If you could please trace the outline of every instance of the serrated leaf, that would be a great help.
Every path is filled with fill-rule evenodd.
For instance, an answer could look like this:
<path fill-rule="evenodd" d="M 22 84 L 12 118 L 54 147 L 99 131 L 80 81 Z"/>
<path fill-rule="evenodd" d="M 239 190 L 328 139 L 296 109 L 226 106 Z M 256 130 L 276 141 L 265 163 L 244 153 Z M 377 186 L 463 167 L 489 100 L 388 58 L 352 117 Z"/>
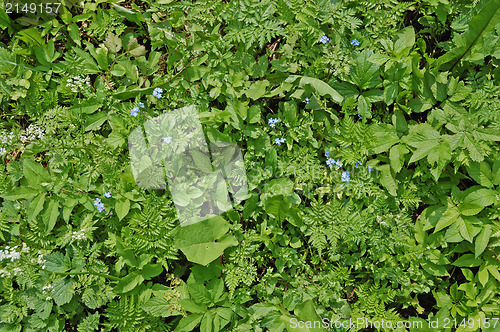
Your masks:
<path fill-rule="evenodd" d="M 17 187 L 12 190 L 9 191 L 1 196 L 3 198 L 9 200 L 29 199 L 37 195 L 43 191 L 41 188 L 37 189 L 26 186 L 20 186 L 22 187 Z"/>
<path fill-rule="evenodd" d="M 126 293 L 133 290 L 136 286 L 144 281 L 143 277 L 140 273 L 140 271 L 135 271 L 122 278 L 121 279 L 115 287 L 113 288 L 114 292 L 118 293 L 119 294 Z"/>
<path fill-rule="evenodd" d="M 30 204 L 28 206 L 28 221 L 31 222 L 43 209 L 45 201 L 46 195 L 46 193 L 42 193 L 37 196 L 31 200 Z"/>
<path fill-rule="evenodd" d="M 265 95 L 266 91 L 266 89 L 270 84 L 271 83 L 267 80 L 261 80 L 263 81 L 258 81 L 253 83 L 245 92 L 246 95 L 250 98 L 254 100 L 258 99 Z"/>
<path fill-rule="evenodd" d="M 152 316 L 157 317 L 167 317 L 179 315 L 183 314 L 176 309 L 175 302 L 159 297 L 153 297 L 146 302 L 142 305 L 142 309 Z"/>
<path fill-rule="evenodd" d="M 212 319 L 213 321 L 211 311 L 207 311 L 203 317 L 200 323 L 200 332 L 212 332 L 212 326 L 213 328 Z"/>
<path fill-rule="evenodd" d="M 472 267 L 481 265 L 484 261 L 480 259 L 476 259 L 473 254 L 464 254 L 457 259 L 451 264 L 460 267 Z"/>
<path fill-rule="evenodd" d="M 447 227 L 457 220 L 460 214 L 459 215 L 458 209 L 454 206 L 448 206 L 446 210 L 441 216 L 436 225 L 434 232 L 435 233 Z"/>
<path fill-rule="evenodd" d="M 488 224 L 483 227 L 481 231 L 476 238 L 475 243 L 475 258 L 477 258 L 483 253 L 487 246 L 489 242 L 490 237 L 492 233 L 492 229 L 490 224 Z"/>
<path fill-rule="evenodd" d="M 284 81 L 290 83 L 294 83 L 298 81 L 298 85 L 303 88 L 307 86 L 311 86 L 320 96 L 330 96 L 333 100 L 339 104 L 342 102 L 343 98 L 338 92 L 329 85 L 323 81 L 315 78 L 303 76 L 295 75 L 291 75 Z"/>
<path fill-rule="evenodd" d="M 122 46 L 122 42 L 120 38 L 114 34 L 110 32 L 108 32 L 107 36 L 104 42 L 104 46 L 112 53 L 116 53 L 120 51 Z"/>
<path fill-rule="evenodd" d="M 43 259 L 46 261 L 45 264 L 45 268 L 47 271 L 56 272 L 58 273 L 65 272 L 68 268 L 65 263 L 64 255 L 62 253 L 58 252 L 53 252 L 47 255 L 44 255 Z"/>
<path fill-rule="evenodd" d="M 381 173 L 380 180 L 381 184 L 385 187 L 392 196 L 396 196 L 397 192 L 397 185 L 392 174 L 390 169 L 390 165 L 383 165 L 378 167 L 378 169 Z"/>
<path fill-rule="evenodd" d="M 74 292 L 73 284 L 73 280 L 65 278 L 54 283 L 53 286 L 52 292 L 52 296 L 58 306 L 60 306 L 64 304 L 69 303 L 73 296 Z"/>
<path fill-rule="evenodd" d="M 158 264 L 149 264 L 145 265 L 142 269 L 142 275 L 146 281 L 152 278 L 157 276 L 162 273 L 163 269 L 163 267 L 161 263 L 156 263 Z"/>
<path fill-rule="evenodd" d="M 479 184 L 488 188 L 493 188 L 494 184 L 492 182 L 493 178 L 492 177 L 492 173 L 488 163 L 485 161 L 480 162 L 482 163 L 472 162 L 467 168 L 468 174 Z"/>
<path fill-rule="evenodd" d="M 459 216 L 456 220 L 461 236 L 466 240 L 472 243 L 473 234 L 474 232 L 474 228 L 472 224 L 467 220 Z"/>
<path fill-rule="evenodd" d="M 449 274 L 445 266 L 440 265 L 432 263 L 433 262 L 422 262 L 421 264 L 422 268 L 430 274 L 436 276 L 449 276 Z"/>
<path fill-rule="evenodd" d="M 179 303 L 186 311 L 194 313 L 205 313 L 207 310 L 207 306 L 202 303 L 197 303 L 189 299 L 182 299 L 178 301 L 180 302 Z"/>
<path fill-rule="evenodd" d="M 192 314 L 185 317 L 183 317 L 179 323 L 174 331 L 175 332 L 189 332 L 193 330 L 200 322 L 203 316 L 202 314 Z"/>
<path fill-rule="evenodd" d="M 51 199 L 48 204 L 48 206 L 42 217 L 46 227 L 45 234 L 47 234 L 51 232 L 54 227 L 58 218 L 60 213 L 59 208 L 59 202 L 54 199 Z"/>

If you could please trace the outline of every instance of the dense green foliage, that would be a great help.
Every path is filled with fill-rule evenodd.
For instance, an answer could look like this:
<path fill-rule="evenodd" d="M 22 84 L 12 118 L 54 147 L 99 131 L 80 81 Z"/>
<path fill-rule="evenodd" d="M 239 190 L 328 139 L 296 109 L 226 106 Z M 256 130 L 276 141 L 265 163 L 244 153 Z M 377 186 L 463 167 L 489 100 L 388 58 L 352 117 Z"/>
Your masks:
<path fill-rule="evenodd" d="M 124 1 L 88 0 L 63 3 L 57 14 L 18 12 L 7 13 L 8 0 L 1 0 L 0 19 L 0 277 L 0 331 L 326 331 L 330 328 L 294 327 L 296 321 L 367 319 L 377 321 L 424 322 L 422 327 L 405 329 L 413 331 L 498 331 L 500 326 L 500 278 L 500 0 L 464 1 L 437 0 L 400 2 L 393 0 L 294 0 L 176 1 L 168 0 Z M 195 105 L 208 140 L 235 143 L 242 149 L 249 189 L 242 204 L 218 217 L 181 228 L 169 189 L 144 189 L 136 183 L 130 165 L 127 139 L 133 130 L 150 119 L 188 105 Z M 363 326 L 330 329 L 360 331 Z M 427 322 L 440 319 L 438 328 L 429 327 Z M 405 331 L 403 327 L 378 329 Z M 186 205 L 194 198 L 186 193 Z"/>

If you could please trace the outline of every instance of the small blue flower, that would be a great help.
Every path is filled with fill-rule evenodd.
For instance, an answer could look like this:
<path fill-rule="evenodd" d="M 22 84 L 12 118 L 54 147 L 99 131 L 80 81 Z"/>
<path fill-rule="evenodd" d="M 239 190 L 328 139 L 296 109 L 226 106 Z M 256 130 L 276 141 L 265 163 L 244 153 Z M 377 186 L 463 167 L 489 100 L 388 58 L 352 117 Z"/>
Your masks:
<path fill-rule="evenodd" d="M 101 203 L 101 199 L 100 198 L 96 198 L 94 202 L 94 206 L 95 204 L 96 206 Z"/>
<path fill-rule="evenodd" d="M 138 107 L 134 107 L 131 111 L 131 116 L 137 117 L 135 116 L 137 116 L 139 112 L 139 108 Z"/>
<path fill-rule="evenodd" d="M 330 154 L 330 151 L 325 151 L 325 157 L 327 157 L 328 158 Z"/>
<path fill-rule="evenodd" d="M 360 161 L 355 161 L 355 168 L 358 168 L 358 162 L 360 166 L 362 166 L 362 162 Z"/>
<path fill-rule="evenodd" d="M 327 36 L 323 36 L 320 38 L 320 42 L 324 44 L 325 44 L 330 40 Z"/>
<path fill-rule="evenodd" d="M 358 113 L 357 115 L 359 120 L 362 120 L 364 118 Z"/>
<path fill-rule="evenodd" d="M 355 39 L 353 39 L 350 44 L 355 46 L 359 46 L 359 41 Z"/>
<path fill-rule="evenodd" d="M 305 102 L 308 103 L 309 103 L 310 99 L 309 98 L 305 98 Z"/>
<path fill-rule="evenodd" d="M 338 168 L 342 167 L 343 164 L 338 158 L 336 162 L 337 167 L 340 167 Z"/>
<path fill-rule="evenodd" d="M 162 97 L 163 89 L 156 87 L 158 88 L 155 88 L 152 94 L 159 99 L 163 98 Z"/>
<path fill-rule="evenodd" d="M 104 204 L 102 203 L 97 204 L 96 206 L 99 211 L 99 212 L 103 212 L 105 209 Z"/>
<path fill-rule="evenodd" d="M 373 169 L 369 166 L 367 166 L 368 171 L 371 172 Z"/>
<path fill-rule="evenodd" d="M 342 149 L 348 148 L 350 145 L 345 145 L 341 147 L 343 148 Z"/>
<path fill-rule="evenodd" d="M 111 196 L 111 192 L 107 192 L 103 194 L 106 198 L 110 198 Z"/>
<path fill-rule="evenodd" d="M 205 29 L 204 32 L 207 33 L 208 33 L 208 29 Z"/>
<path fill-rule="evenodd" d="M 144 103 L 140 102 L 139 101 L 138 105 L 140 108 L 144 108 L 145 107 Z"/>
<path fill-rule="evenodd" d="M 278 118 L 271 118 L 268 120 L 268 124 L 273 128 L 274 128 L 276 123 L 280 121 L 279 120 Z"/>
<path fill-rule="evenodd" d="M 172 137 L 168 136 L 169 137 L 164 137 L 163 139 L 163 143 L 164 142 L 168 144 L 172 143 L 171 142 Z"/>
<path fill-rule="evenodd" d="M 348 182 L 350 179 L 350 175 L 349 171 L 344 171 L 341 176 L 341 181 L 344 182 Z"/>
<path fill-rule="evenodd" d="M 280 145 L 285 142 L 285 139 L 283 138 L 276 138 L 275 141 L 274 141 L 276 145 Z"/>
<path fill-rule="evenodd" d="M 326 164 L 331 167 L 331 165 L 332 167 L 334 163 L 334 159 L 330 158 L 326 161 Z"/>

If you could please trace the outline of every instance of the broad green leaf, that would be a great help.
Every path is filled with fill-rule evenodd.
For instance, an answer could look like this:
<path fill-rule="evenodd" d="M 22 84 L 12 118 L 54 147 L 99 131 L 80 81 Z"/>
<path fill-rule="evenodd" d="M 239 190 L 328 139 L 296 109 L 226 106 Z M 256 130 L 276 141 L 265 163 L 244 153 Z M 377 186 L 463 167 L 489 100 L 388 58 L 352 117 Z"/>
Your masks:
<path fill-rule="evenodd" d="M 229 225 L 220 215 L 188 226 L 178 226 L 172 233 L 174 240 L 174 246 L 183 252 L 188 260 L 202 265 L 206 265 L 221 255 L 227 247 L 237 245 L 235 236 L 225 235 L 229 229 Z"/>
<path fill-rule="evenodd" d="M 389 154 L 390 164 L 395 173 L 397 173 L 402 169 L 404 161 L 404 155 L 406 155 L 409 151 L 405 146 L 401 144 L 398 144 L 393 146 L 390 150 Z"/>
<path fill-rule="evenodd" d="M 435 233 L 447 227 L 457 220 L 457 218 L 459 218 L 460 213 L 459 215 L 458 209 L 454 206 L 448 206 L 446 210 L 441 216 L 436 225 L 434 232 Z"/>
<path fill-rule="evenodd" d="M 112 53 L 116 53 L 120 51 L 122 46 L 122 42 L 120 38 L 111 32 L 108 32 L 108 33 L 104 42 L 104 46 Z"/>
<path fill-rule="evenodd" d="M 391 195 L 396 196 L 397 190 L 397 186 L 396 181 L 395 181 L 390 168 L 390 165 L 383 165 L 378 167 L 379 171 L 381 172 L 380 181 L 383 186 L 388 190 Z"/>
<path fill-rule="evenodd" d="M 461 236 L 466 240 L 472 243 L 472 239 L 474 234 L 474 228 L 470 221 L 459 216 L 456 220 Z"/>
<path fill-rule="evenodd" d="M 186 311 L 194 313 L 205 313 L 207 310 L 207 306 L 201 303 L 196 303 L 195 301 L 188 299 L 181 299 L 180 298 L 179 303 Z"/>
<path fill-rule="evenodd" d="M 294 311 L 294 312 L 298 317 L 301 320 L 305 322 L 305 321 L 309 321 L 313 322 L 316 321 L 318 322 L 322 320 L 316 311 L 316 310 L 312 301 L 313 300 L 309 300 L 297 305 Z M 310 330 L 310 331 L 321 332 L 326 332 L 327 330 L 322 327 L 318 328 L 313 326 Z"/>
<path fill-rule="evenodd" d="M 265 95 L 266 91 L 266 89 L 269 85 L 271 83 L 267 80 L 261 80 L 263 81 L 258 81 L 253 83 L 246 91 L 245 94 L 250 98 L 254 100 L 258 99 Z"/>
<path fill-rule="evenodd" d="M 482 188 L 484 189 L 479 189 L 472 192 L 468 194 L 465 198 L 463 202 L 459 207 L 460 213 L 466 216 L 470 216 L 478 214 L 483 208 L 494 203 L 496 199 L 496 193 L 493 189 L 488 189 Z"/>
<path fill-rule="evenodd" d="M 475 240 L 475 258 L 477 258 L 483 253 L 487 246 L 489 242 L 490 237 L 492 233 L 492 229 L 490 224 L 487 224 L 482 228 L 480 233 L 478 235 Z"/>
<path fill-rule="evenodd" d="M 480 162 L 482 163 L 471 162 L 467 169 L 469 175 L 479 184 L 488 188 L 493 188 L 494 185 L 492 181 L 493 181 L 492 173 L 489 164 L 485 161 Z"/>
<path fill-rule="evenodd" d="M 139 284 L 143 282 L 144 280 L 143 276 L 140 273 L 140 271 L 134 271 L 121 279 L 115 287 L 113 288 L 114 292 L 118 293 L 119 294 L 126 293 L 132 290 Z"/>
<path fill-rule="evenodd" d="M 138 44 L 137 38 L 133 37 L 127 46 L 127 51 L 130 55 L 134 57 L 138 57 L 144 55 L 145 55 L 146 51 L 144 46 Z"/>
<path fill-rule="evenodd" d="M 449 276 L 449 274 L 445 266 L 435 264 L 431 262 L 421 262 L 421 265 L 424 270 L 430 274 L 436 276 Z"/>
<path fill-rule="evenodd" d="M 36 189 L 26 186 L 20 186 L 22 187 L 17 187 L 12 190 L 11 190 L 6 193 L 1 195 L 2 198 L 9 200 L 13 200 L 28 199 L 33 197 L 37 195 L 42 192 L 42 189 Z"/>
<path fill-rule="evenodd" d="M 152 316 L 157 317 L 167 317 L 180 315 L 183 313 L 176 309 L 176 302 L 172 300 L 167 300 L 162 297 L 153 297 L 143 304 L 142 305 L 142 309 Z"/>
<path fill-rule="evenodd" d="M 59 208 L 59 202 L 54 199 L 51 199 L 48 204 L 47 210 L 43 213 L 42 218 L 44 222 L 46 227 L 45 234 L 47 234 L 51 232 L 54 227 L 58 218 L 60 213 Z"/>
<path fill-rule="evenodd" d="M 34 198 L 32 200 L 28 206 L 28 221 L 31 222 L 43 209 L 45 201 L 46 195 L 46 193 L 42 193 L 40 194 Z"/>
<path fill-rule="evenodd" d="M 69 303 L 72 298 L 74 293 L 73 281 L 74 280 L 65 278 L 56 282 L 53 284 L 53 288 L 51 293 L 53 298 L 58 306 L 60 306 L 64 304 Z"/>
<path fill-rule="evenodd" d="M 475 258 L 473 254 L 464 254 L 457 259 L 451 264 L 460 267 L 472 267 L 481 265 L 483 262 L 483 260 Z"/>
<path fill-rule="evenodd" d="M 64 272 L 70 268 L 70 267 L 67 266 L 65 262 L 65 258 L 63 254 L 59 252 L 53 252 L 51 253 L 42 257 L 45 261 L 45 269 L 48 271 L 55 272 L 59 273 Z"/>
<path fill-rule="evenodd" d="M 470 158 L 474 161 L 479 162 L 483 161 L 484 159 L 484 153 L 479 141 L 474 138 L 471 133 L 466 133 L 463 138 L 463 142 L 469 153 Z"/>
<path fill-rule="evenodd" d="M 381 83 L 381 79 L 378 71 L 380 66 L 370 61 L 370 60 L 373 55 L 373 51 L 366 49 L 357 55 L 355 65 L 351 67 L 351 74 L 350 76 L 353 84 L 355 84 L 359 89 L 364 90 L 372 88 L 376 86 Z"/>
<path fill-rule="evenodd" d="M 372 133 L 375 137 L 375 141 L 372 147 L 372 153 L 377 154 L 387 151 L 393 145 L 399 142 L 400 140 L 397 134 L 395 126 L 390 124 L 375 124 L 371 126 Z"/>
<path fill-rule="evenodd" d="M 186 317 L 182 318 L 174 331 L 175 332 L 189 332 L 193 330 L 199 324 L 202 319 L 203 315 L 201 314 L 191 314 Z"/>
<path fill-rule="evenodd" d="M 200 332 L 212 332 L 212 328 L 213 326 L 212 322 L 213 320 L 211 311 L 209 309 L 204 315 L 200 323 Z"/>
<path fill-rule="evenodd" d="M 468 29 L 465 33 L 459 36 L 460 39 L 463 46 L 453 48 L 438 59 L 437 63 L 441 70 L 447 70 L 452 71 L 455 66 L 470 52 L 473 47 L 480 39 L 488 34 L 497 25 L 500 20 L 500 0 L 490 0 L 484 5 L 476 16 L 470 21 Z M 453 63 L 449 66 L 452 61 Z"/>
<path fill-rule="evenodd" d="M 129 213 L 130 207 L 130 202 L 128 199 L 124 198 L 122 198 L 115 203 L 115 210 L 119 219 L 120 220 L 121 220 Z"/>
<path fill-rule="evenodd" d="M 107 114 L 103 112 L 101 112 L 92 115 L 88 117 L 87 118 L 84 125 L 85 127 L 85 131 L 89 131 L 96 130 L 100 129 L 101 127 L 107 119 Z"/>
<path fill-rule="evenodd" d="M 484 266 L 481 266 L 479 270 L 477 276 L 478 274 L 478 279 L 483 286 L 484 287 L 488 281 L 489 279 L 489 273 L 487 268 L 483 265 Z"/>
<path fill-rule="evenodd" d="M 27 180 L 30 186 L 35 188 L 42 183 L 47 183 L 51 182 L 51 178 L 47 170 L 43 166 L 42 164 L 36 162 L 30 158 L 26 158 L 23 162 L 23 172 L 24 176 Z"/>
<path fill-rule="evenodd" d="M 335 102 L 339 104 L 342 102 L 343 98 L 338 92 L 329 85 L 323 81 L 315 78 L 303 76 L 296 75 L 292 75 L 287 78 L 285 82 L 294 83 L 298 80 L 298 85 L 303 88 L 307 86 L 311 86 L 320 96 L 330 96 Z"/>
<path fill-rule="evenodd" d="M 158 264 L 149 264 L 145 265 L 142 269 L 142 275 L 145 280 L 148 280 L 152 278 L 157 276 L 162 273 L 163 269 L 163 267 L 161 263 L 156 263 Z"/>

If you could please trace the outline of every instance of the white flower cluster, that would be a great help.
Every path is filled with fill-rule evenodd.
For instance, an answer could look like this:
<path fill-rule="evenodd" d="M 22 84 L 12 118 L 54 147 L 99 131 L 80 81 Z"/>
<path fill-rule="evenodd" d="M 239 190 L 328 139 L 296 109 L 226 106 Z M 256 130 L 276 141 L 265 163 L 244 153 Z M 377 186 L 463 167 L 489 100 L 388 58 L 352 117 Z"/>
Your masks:
<path fill-rule="evenodd" d="M 5 278 L 10 278 L 12 276 L 10 272 L 4 269 L 0 269 L 0 277 Z"/>
<path fill-rule="evenodd" d="M 37 263 L 43 266 L 40 268 L 45 269 L 45 266 L 46 260 L 42 258 L 44 257 L 41 253 L 41 251 L 38 251 L 38 258 Z"/>
<path fill-rule="evenodd" d="M 72 234 L 72 239 L 75 240 L 81 240 L 86 239 L 86 238 L 85 234 L 83 230 L 79 231 L 74 231 Z"/>
<path fill-rule="evenodd" d="M 83 78 L 79 76 L 74 76 L 74 77 L 67 79 L 67 82 L 66 87 L 70 87 L 72 92 L 77 93 L 84 90 L 84 84 L 85 84 L 90 87 L 90 80 L 88 76 L 84 78 Z"/>
<path fill-rule="evenodd" d="M 8 144 L 8 145 L 12 144 L 14 137 L 15 139 L 15 135 L 12 131 L 7 134 L 7 133 L 4 129 L 0 135 L 0 142 L 3 144 Z"/>
<path fill-rule="evenodd" d="M 0 134 L 0 143 L 3 144 L 11 145 L 15 136 L 15 135 L 12 131 L 7 134 L 7 133 L 4 129 Z M 0 157 L 6 154 L 7 152 L 6 148 L 2 147 L 0 147 Z"/>
<path fill-rule="evenodd" d="M 42 288 L 42 294 L 45 295 L 50 292 L 53 288 L 53 285 L 51 284 L 49 284 L 43 287 Z M 46 298 L 47 301 L 51 299 L 50 295 L 49 297 L 48 295 Z"/>
<path fill-rule="evenodd" d="M 20 138 L 21 142 L 25 143 L 27 141 L 33 141 L 37 139 L 43 139 L 45 135 L 44 134 L 43 130 L 36 125 L 32 124 L 31 123 L 25 131 L 25 135 L 21 135 Z"/>
<path fill-rule="evenodd" d="M 12 262 L 15 260 L 20 258 L 20 254 L 22 254 L 16 250 L 19 247 L 17 246 L 11 248 L 8 246 L 6 246 L 4 250 L 0 250 L 0 261 L 2 261 L 5 259 L 10 259 L 11 263 Z"/>

